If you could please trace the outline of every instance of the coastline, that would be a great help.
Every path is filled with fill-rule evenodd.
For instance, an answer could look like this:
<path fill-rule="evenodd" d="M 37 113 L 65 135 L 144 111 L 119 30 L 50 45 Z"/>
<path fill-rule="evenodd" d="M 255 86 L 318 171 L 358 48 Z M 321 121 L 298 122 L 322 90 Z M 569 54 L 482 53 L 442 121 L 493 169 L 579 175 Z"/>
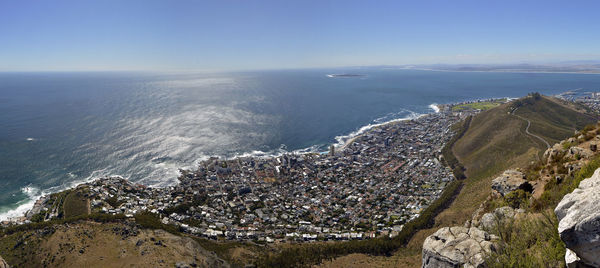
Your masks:
<path fill-rule="evenodd" d="M 34 208 L 36 202 L 43 199 L 52 194 L 76 188 L 81 185 L 90 183 L 108 177 L 122 177 L 118 175 L 95 176 L 93 174 L 80 181 L 69 182 L 65 185 L 57 186 L 44 190 L 38 190 L 36 195 L 25 200 L 15 208 L 5 212 L 0 215 L 0 221 L 18 222 Z M 440 105 L 433 103 L 427 106 L 433 111 L 429 113 L 419 114 L 414 113 L 408 117 L 392 119 L 381 123 L 372 123 L 361 127 L 347 135 L 335 136 L 336 143 L 330 144 L 335 146 L 336 150 L 345 150 L 347 146 L 363 135 L 371 132 L 376 129 L 401 122 L 413 120 L 432 114 L 438 113 L 441 107 L 459 104 L 464 102 L 449 104 L 442 104 Z M 318 145 L 314 145 L 306 148 L 290 151 L 286 151 L 281 149 L 277 152 L 272 152 L 254 151 L 240 154 L 227 158 L 220 158 L 227 161 L 244 158 L 257 158 L 266 159 L 279 157 L 286 154 L 302 155 L 319 153 L 318 148 L 323 147 Z M 180 183 L 176 181 L 175 185 L 168 185 L 161 187 L 153 187 L 156 188 L 164 188 L 174 186 Z M 206 161 L 206 159 L 200 159 L 194 162 L 201 162 Z"/>
<path fill-rule="evenodd" d="M 538 71 L 516 70 L 446 70 L 442 69 L 420 68 L 409 68 L 405 70 L 435 71 L 433 72 L 463 72 L 467 73 L 471 72 L 476 73 L 516 73 L 521 74 L 525 73 L 542 74 L 572 74 L 593 75 L 600 75 L 600 70 L 593 72 L 568 72 L 546 71 Z"/>

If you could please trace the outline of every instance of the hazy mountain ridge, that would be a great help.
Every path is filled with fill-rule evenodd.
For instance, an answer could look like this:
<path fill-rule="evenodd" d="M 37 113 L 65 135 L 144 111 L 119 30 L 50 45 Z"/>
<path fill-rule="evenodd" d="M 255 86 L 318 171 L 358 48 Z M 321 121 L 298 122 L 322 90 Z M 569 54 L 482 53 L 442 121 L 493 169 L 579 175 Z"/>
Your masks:
<path fill-rule="evenodd" d="M 591 73 L 593 74 L 600 73 L 600 61 L 576 61 L 574 62 L 568 62 L 549 64 L 534 64 L 530 63 L 512 64 L 452 64 L 416 65 L 413 68 L 420 69 L 426 69 L 444 71 L 486 72 L 527 72 L 558 73 Z"/>

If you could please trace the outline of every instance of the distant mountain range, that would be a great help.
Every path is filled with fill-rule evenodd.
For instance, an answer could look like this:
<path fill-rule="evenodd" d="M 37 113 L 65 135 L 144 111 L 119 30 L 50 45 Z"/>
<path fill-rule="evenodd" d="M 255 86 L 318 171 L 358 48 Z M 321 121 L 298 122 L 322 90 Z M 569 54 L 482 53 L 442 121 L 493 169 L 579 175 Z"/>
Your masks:
<path fill-rule="evenodd" d="M 564 62 L 552 64 L 531 64 L 527 63 L 517 64 L 461 64 L 454 65 L 448 64 L 417 65 L 405 66 L 398 66 L 402 68 L 413 69 L 424 69 L 444 71 L 468 71 L 491 72 L 530 72 L 567 73 L 600 73 L 600 61 L 571 61 L 567 62 Z"/>

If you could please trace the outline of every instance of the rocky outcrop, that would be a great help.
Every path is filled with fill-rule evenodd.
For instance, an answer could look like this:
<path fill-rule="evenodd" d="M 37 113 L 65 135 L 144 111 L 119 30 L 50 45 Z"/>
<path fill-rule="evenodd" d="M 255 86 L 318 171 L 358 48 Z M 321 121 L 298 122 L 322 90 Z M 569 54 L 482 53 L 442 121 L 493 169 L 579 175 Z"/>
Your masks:
<path fill-rule="evenodd" d="M 504 206 L 506 207 L 496 208 L 493 212 L 485 213 L 479 221 L 479 225 L 478 227 L 484 230 L 494 230 L 498 224 L 503 222 L 507 220 L 512 220 L 519 215 L 523 214 L 525 211 L 522 209 L 514 209 L 508 206 Z"/>
<path fill-rule="evenodd" d="M 568 268 L 582 268 L 586 266 L 584 264 L 583 266 L 579 257 L 577 257 L 577 256 L 574 252 L 567 248 L 566 250 L 565 257 L 565 262 Z"/>
<path fill-rule="evenodd" d="M 558 229 L 561 239 L 565 242 L 566 246 L 570 251 L 565 258 L 571 265 L 576 266 L 578 261 L 594 267 L 600 267 L 600 169 L 597 169 L 591 177 L 582 181 L 577 189 L 563 197 L 561 201 L 555 209 L 555 213 L 559 221 Z"/>
<path fill-rule="evenodd" d="M 522 189 L 526 191 L 531 192 L 533 189 L 532 185 L 526 180 L 524 174 L 516 170 L 506 170 L 503 174 L 499 176 L 492 181 L 492 189 L 499 193 L 499 194 L 503 196 L 509 193 L 518 189 Z"/>
<path fill-rule="evenodd" d="M 561 158 L 562 158 L 564 152 L 563 147 L 563 145 L 564 141 L 559 144 L 555 144 L 550 148 L 545 151 L 543 155 L 543 159 L 548 163 L 555 161 Z"/>
<path fill-rule="evenodd" d="M 584 163 L 580 161 L 576 161 L 574 162 L 568 162 L 564 164 L 564 166 L 567 171 L 567 175 L 569 175 L 569 176 L 574 174 L 578 171 L 583 167 Z"/>
<path fill-rule="evenodd" d="M 581 158 L 588 158 L 593 155 L 597 151 L 598 147 L 598 141 L 593 141 L 589 143 L 586 143 L 586 145 L 578 144 L 578 140 L 574 138 L 570 138 L 559 143 L 555 144 L 544 152 L 543 157 L 546 163 L 555 162 L 565 157 L 571 160 L 578 160 Z M 595 138 L 598 139 L 599 135 Z"/>
<path fill-rule="evenodd" d="M 480 229 L 473 227 L 469 228 L 463 227 L 445 227 L 440 229 L 435 233 L 427 237 L 423 245 L 422 256 L 422 267 L 443 267 L 484 267 L 484 257 L 494 250 L 494 242 L 497 238 Z"/>
<path fill-rule="evenodd" d="M 574 146 L 569 148 L 565 156 L 571 158 L 571 159 L 586 158 L 587 158 L 594 154 L 589 150 L 582 148 Z"/>
<path fill-rule="evenodd" d="M 0 255 L 0 268 L 10 268 L 10 267 L 2 257 Z"/>

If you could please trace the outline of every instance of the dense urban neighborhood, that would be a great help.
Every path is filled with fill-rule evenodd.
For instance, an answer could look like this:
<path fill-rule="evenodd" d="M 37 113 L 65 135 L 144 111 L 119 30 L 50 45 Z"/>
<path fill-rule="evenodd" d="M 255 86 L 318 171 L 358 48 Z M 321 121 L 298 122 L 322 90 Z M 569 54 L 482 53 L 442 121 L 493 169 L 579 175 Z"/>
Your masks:
<path fill-rule="evenodd" d="M 571 91 L 567 91 L 557 95 L 560 98 L 569 101 L 575 102 L 581 104 L 589 109 L 594 113 L 600 113 L 600 92 L 582 92 L 578 90 L 573 90 Z"/>
<path fill-rule="evenodd" d="M 440 105 L 440 111 L 409 120 L 396 121 L 374 127 L 337 148 L 332 145 L 328 152 L 295 154 L 291 153 L 273 157 L 240 157 L 232 159 L 221 159 L 214 157 L 200 163 L 196 170 L 182 170 L 178 185 L 164 188 L 152 188 L 130 182 L 120 177 L 110 177 L 79 185 L 76 189 L 85 190 L 89 213 L 94 212 L 131 217 L 140 212 L 150 212 L 159 216 L 163 224 L 178 225 L 184 232 L 215 239 L 250 240 L 270 242 L 291 240 L 297 241 L 365 239 L 383 235 L 393 237 L 400 231 L 405 223 L 417 217 L 421 211 L 439 196 L 447 183 L 455 179 L 451 169 L 445 165 L 441 151 L 444 145 L 452 136 L 451 126 L 467 116 L 481 111 L 477 109 L 454 109 L 449 105 Z M 62 216 L 59 208 L 66 197 L 55 194 L 41 198 L 29 212 L 16 222 L 48 220 Z"/>

